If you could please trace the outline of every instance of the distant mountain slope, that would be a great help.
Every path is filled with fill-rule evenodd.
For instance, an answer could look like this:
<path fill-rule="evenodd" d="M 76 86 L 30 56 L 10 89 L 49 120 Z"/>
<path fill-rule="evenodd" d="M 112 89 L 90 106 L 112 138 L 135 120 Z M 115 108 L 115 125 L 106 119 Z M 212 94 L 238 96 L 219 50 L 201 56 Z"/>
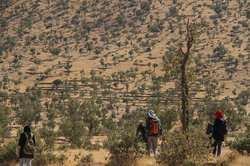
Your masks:
<path fill-rule="evenodd" d="M 223 88 L 223 93 L 219 94 L 220 98 L 227 96 L 236 96 L 231 92 L 236 89 L 237 93 L 249 87 L 249 53 L 250 49 L 249 38 L 249 22 L 250 14 L 248 8 L 249 2 L 240 0 L 236 1 L 206 0 L 195 1 L 187 0 L 160 1 L 134 0 L 51 0 L 44 1 L 40 0 L 14 0 L 12 1 L 1 1 L 1 10 L 2 16 L 0 20 L 1 25 L 0 48 L 1 73 L 3 81 L 6 77 L 13 81 L 6 83 L 5 90 L 24 91 L 29 87 L 36 86 L 40 87 L 44 94 L 54 94 L 51 90 L 55 89 L 56 84 L 52 82 L 58 79 L 72 81 L 72 87 L 79 85 L 75 90 L 81 97 L 86 91 L 89 96 L 93 85 L 85 85 L 84 78 L 88 81 L 97 81 L 92 77 L 100 77 L 110 81 L 118 79 L 123 80 L 129 78 L 129 87 L 125 84 L 111 84 L 112 88 L 119 93 L 134 92 L 139 87 L 144 83 L 148 86 L 152 83 L 150 78 L 154 74 L 158 76 L 162 75 L 162 57 L 169 48 L 178 45 L 183 41 L 185 32 L 179 30 L 188 19 L 192 22 L 206 27 L 198 40 L 193 53 L 196 66 L 195 71 L 199 79 L 216 79 L 208 83 L 211 88 Z M 198 90 L 197 98 L 204 96 L 204 89 L 209 89 L 202 85 Z M 164 91 L 174 86 L 170 84 L 161 83 Z M 153 93 L 149 87 L 145 89 L 149 96 Z M 104 90 L 100 90 L 99 94 L 103 94 Z"/>

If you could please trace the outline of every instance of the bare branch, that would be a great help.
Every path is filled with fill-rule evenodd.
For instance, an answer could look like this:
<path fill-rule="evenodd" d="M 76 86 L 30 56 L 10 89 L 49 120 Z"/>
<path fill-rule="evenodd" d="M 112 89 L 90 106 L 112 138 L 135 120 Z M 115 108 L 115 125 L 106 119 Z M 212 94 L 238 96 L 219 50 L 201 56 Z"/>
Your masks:
<path fill-rule="evenodd" d="M 180 51 L 181 51 L 181 52 L 184 57 L 185 54 L 180 46 L 178 46 Z"/>

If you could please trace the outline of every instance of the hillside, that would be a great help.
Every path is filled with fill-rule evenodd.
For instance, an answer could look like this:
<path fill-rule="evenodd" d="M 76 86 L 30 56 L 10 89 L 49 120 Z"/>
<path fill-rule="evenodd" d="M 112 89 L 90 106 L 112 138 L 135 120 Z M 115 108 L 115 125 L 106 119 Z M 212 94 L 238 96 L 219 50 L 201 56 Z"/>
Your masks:
<path fill-rule="evenodd" d="M 247 4 L 243 2 L 228 1 L 223 3 L 208 1 L 173 1 L 159 3 L 159 1 L 148 2 L 126 1 L 96 1 L 92 2 L 82 1 L 41 1 L 16 1 L 9 2 L 8 7 L 3 11 L 1 21 L 1 53 L 2 75 L 6 75 L 17 85 L 7 89 L 19 89 L 24 92 L 27 87 L 36 85 L 46 91 L 51 88 L 51 83 L 56 79 L 67 80 L 75 80 L 80 84 L 81 75 L 80 71 L 84 70 L 85 76 L 90 77 L 90 71 L 95 70 L 97 74 L 104 78 L 122 72 L 131 71 L 136 68 L 136 80 L 140 80 L 142 72 L 153 70 L 153 65 L 156 64 L 155 73 L 161 75 L 161 58 L 169 47 L 178 44 L 180 38 L 178 24 L 183 14 L 193 22 L 206 24 L 206 29 L 200 37 L 199 41 L 194 50 L 194 54 L 197 58 L 198 67 L 203 66 L 212 73 L 212 77 L 216 77 L 220 84 L 225 84 L 226 91 L 219 96 L 234 95 L 230 92 L 236 88 L 238 92 L 246 88 L 249 78 L 248 53 L 249 55 L 248 21 Z M 214 50 L 221 47 L 226 51 L 220 55 Z M 82 91 L 84 86 L 79 85 Z"/>
<path fill-rule="evenodd" d="M 246 89 L 245 85 L 249 79 L 248 68 L 249 38 L 247 38 L 249 30 L 247 22 L 248 22 L 247 4 L 243 2 L 225 2 L 217 5 L 211 1 L 200 1 L 194 2 L 190 1 L 165 2 L 160 3 L 155 1 L 150 4 L 146 2 L 141 3 L 134 1 L 105 1 L 101 2 L 71 1 L 19 1 L 17 2 L 13 1 L 3 12 L 1 20 L 1 45 L 2 75 L 6 74 L 9 78 L 18 82 L 18 78 L 20 78 L 20 90 L 23 91 L 29 86 L 34 86 L 35 83 L 43 88 L 56 79 L 69 80 L 77 79 L 80 82 L 81 75 L 80 71 L 83 69 L 88 78 L 91 70 L 94 70 L 104 78 L 113 74 L 111 73 L 125 72 L 137 68 L 136 74 L 140 79 L 140 74 L 153 67 L 147 67 L 148 64 L 157 64 L 156 71 L 157 75 L 161 75 L 161 59 L 168 47 L 179 42 L 178 27 L 181 15 L 184 15 L 194 22 L 199 23 L 205 23 L 207 28 L 203 35 L 201 36 L 194 53 L 198 57 L 199 65 L 204 65 L 207 71 L 213 72 L 213 75 L 230 90 L 226 95 L 233 95 L 229 92 L 236 88 L 237 90 Z M 214 49 L 223 46 L 226 50 L 222 57 L 216 57 Z M 67 76 L 67 67 L 70 73 Z M 231 71 L 226 69 L 236 69 Z"/>
<path fill-rule="evenodd" d="M 162 82 L 163 75 L 162 68 L 162 58 L 168 49 L 184 42 L 185 32 L 181 31 L 179 27 L 184 26 L 187 19 L 201 26 L 202 31 L 193 50 L 193 56 L 197 81 L 194 86 L 193 101 L 198 101 L 208 93 L 218 100 L 228 96 L 232 100 L 241 92 L 249 88 L 249 12 L 247 8 L 248 4 L 244 1 L 194 1 L 154 1 L 150 2 L 144 1 L 82 1 L 78 0 L 72 1 L 65 0 L 61 1 L 52 0 L 46 1 L 12 1 L 2 1 L 2 6 L 7 5 L 1 11 L 1 32 L 0 51 L 2 68 L 1 72 L 2 78 L 1 84 L 2 91 L 14 95 L 19 92 L 24 92 L 33 89 L 38 89 L 43 101 L 65 94 L 72 97 L 82 99 L 88 99 L 94 96 L 116 106 L 118 110 L 125 110 L 129 106 L 134 107 L 145 106 L 156 98 L 159 103 L 173 103 L 171 96 L 176 96 L 177 92 L 173 88 L 173 81 Z M 66 88 L 71 89 L 68 94 Z"/>
<path fill-rule="evenodd" d="M 0 0 L 0 101 L 2 105 L 11 106 L 11 122 L 7 125 L 14 129 L 8 137 L 15 137 L 17 126 L 29 122 L 40 127 L 48 125 L 50 109 L 56 110 L 52 118 L 57 123 L 52 128 L 58 131 L 62 119 L 70 115 L 62 115 L 65 108 L 63 104 L 73 98 L 91 103 L 97 120 L 91 116 L 99 126 L 92 131 L 96 135 L 105 135 L 106 130 L 100 131 L 99 127 L 111 130 L 121 119 L 132 118 L 128 114 L 136 110 L 152 108 L 159 110 L 164 110 L 172 107 L 179 110 L 179 91 L 175 86 L 176 80 L 172 78 L 164 79 L 163 63 L 162 56 L 168 56 L 170 51 L 179 46 L 185 50 L 185 27 L 188 21 L 197 26 L 198 37 L 191 53 L 191 63 L 193 75 L 191 105 L 193 123 L 198 123 L 199 111 L 207 116 L 203 121 L 208 120 L 213 109 L 225 109 L 230 128 L 233 134 L 241 133 L 245 128 L 249 128 L 248 120 L 250 111 L 249 102 L 249 93 L 250 72 L 249 57 L 250 53 L 249 22 L 250 15 L 249 4 L 246 0 L 194 0 L 85 0 Z M 20 98 L 25 96 L 25 92 L 30 93 L 30 102 L 39 100 L 42 104 L 37 106 L 39 114 L 34 113 L 35 119 L 19 122 L 23 115 L 16 105 L 26 103 Z M 65 137 L 60 132 L 60 139 L 65 141 Z M 144 118 L 136 115 L 139 120 Z M 109 121 L 112 121 L 112 125 L 108 126 Z"/>

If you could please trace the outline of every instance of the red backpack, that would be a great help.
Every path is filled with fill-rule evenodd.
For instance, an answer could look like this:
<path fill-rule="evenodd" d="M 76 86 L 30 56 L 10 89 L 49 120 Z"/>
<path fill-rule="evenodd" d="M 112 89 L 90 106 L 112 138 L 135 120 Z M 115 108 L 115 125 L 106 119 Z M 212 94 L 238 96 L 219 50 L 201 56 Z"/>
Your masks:
<path fill-rule="evenodd" d="M 159 131 L 159 124 L 158 120 L 154 119 L 151 119 L 150 122 L 150 129 L 149 134 L 153 135 L 157 135 Z"/>

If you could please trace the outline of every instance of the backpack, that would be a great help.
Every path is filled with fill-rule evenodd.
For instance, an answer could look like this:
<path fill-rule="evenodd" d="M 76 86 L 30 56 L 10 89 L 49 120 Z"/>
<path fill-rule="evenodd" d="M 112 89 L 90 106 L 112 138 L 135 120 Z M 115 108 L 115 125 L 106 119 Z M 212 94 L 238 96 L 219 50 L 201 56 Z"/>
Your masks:
<path fill-rule="evenodd" d="M 218 133 L 222 135 L 228 134 L 227 133 L 227 128 L 226 121 L 224 119 L 220 118 L 221 123 L 220 124 L 220 128 L 219 126 Z"/>
<path fill-rule="evenodd" d="M 159 131 L 159 124 L 158 120 L 154 119 L 151 119 L 150 122 L 150 129 L 149 134 L 154 135 L 158 135 Z"/>
<path fill-rule="evenodd" d="M 28 155 L 33 155 L 35 151 L 35 145 L 33 139 L 33 134 L 31 133 L 30 139 L 27 133 L 24 133 L 26 137 L 25 146 L 24 144 L 23 152 Z"/>

